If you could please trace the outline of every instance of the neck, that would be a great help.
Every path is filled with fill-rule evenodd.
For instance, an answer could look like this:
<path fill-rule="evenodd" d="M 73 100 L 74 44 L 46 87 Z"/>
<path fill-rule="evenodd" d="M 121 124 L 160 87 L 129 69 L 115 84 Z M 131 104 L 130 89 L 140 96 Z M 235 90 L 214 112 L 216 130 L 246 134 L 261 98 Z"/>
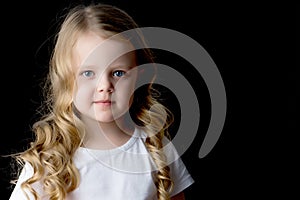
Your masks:
<path fill-rule="evenodd" d="M 87 148 L 98 149 L 112 149 L 122 145 L 126 143 L 130 138 L 133 133 L 133 128 L 128 128 L 130 127 L 125 126 L 124 120 L 121 118 L 111 122 L 100 122 L 90 119 L 84 118 L 83 116 L 82 120 L 84 123 L 86 127 L 85 128 L 86 133 L 84 139 L 83 146 Z"/>

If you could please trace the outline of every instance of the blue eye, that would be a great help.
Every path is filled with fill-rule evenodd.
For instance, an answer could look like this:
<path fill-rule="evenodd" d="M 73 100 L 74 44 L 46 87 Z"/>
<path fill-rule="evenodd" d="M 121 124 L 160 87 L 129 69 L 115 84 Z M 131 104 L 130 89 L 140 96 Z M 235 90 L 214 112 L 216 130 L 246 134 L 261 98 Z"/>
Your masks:
<path fill-rule="evenodd" d="M 113 76 L 121 77 L 125 75 L 125 72 L 120 70 L 115 71 L 113 72 Z"/>
<path fill-rule="evenodd" d="M 93 71 L 89 70 L 82 72 L 82 75 L 89 78 L 90 77 L 94 76 L 95 74 Z"/>

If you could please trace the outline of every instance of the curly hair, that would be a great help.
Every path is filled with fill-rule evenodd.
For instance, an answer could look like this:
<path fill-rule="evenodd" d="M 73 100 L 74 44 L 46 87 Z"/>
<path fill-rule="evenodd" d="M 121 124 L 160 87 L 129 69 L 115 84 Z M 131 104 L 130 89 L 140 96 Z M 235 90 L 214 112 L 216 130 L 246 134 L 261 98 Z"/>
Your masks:
<path fill-rule="evenodd" d="M 100 4 L 94 4 L 87 6 L 80 5 L 71 9 L 66 16 L 55 39 L 56 43 L 49 63 L 50 67 L 45 86 L 43 90 L 47 92 L 44 105 L 46 113 L 42 118 L 33 125 L 33 131 L 36 137 L 27 150 L 18 154 L 17 159 L 21 164 L 27 162 L 32 165 L 34 172 L 33 176 L 22 184 L 22 188 L 29 190 L 37 200 L 39 195 L 31 186 L 35 181 L 42 181 L 44 190 L 51 200 L 61 200 L 65 199 L 68 193 L 76 189 L 79 184 L 79 173 L 73 161 L 73 157 L 76 150 L 83 144 L 84 130 L 83 124 L 74 111 L 72 95 L 74 90 L 74 85 L 75 79 L 71 64 L 72 56 L 72 49 L 79 34 L 89 30 L 93 31 L 99 34 L 103 34 L 107 37 L 120 33 L 124 31 L 139 28 L 135 22 L 127 13 L 120 9 L 110 5 Z M 141 98 L 139 95 L 134 95 L 133 103 L 129 111 L 134 121 L 145 130 L 148 136 L 144 142 L 157 168 L 154 178 L 155 184 L 157 188 L 157 199 L 162 200 L 170 199 L 169 195 L 173 185 L 170 175 L 170 170 L 167 164 L 166 157 L 164 153 L 162 140 L 164 136 L 168 136 L 168 127 L 173 121 L 173 115 L 166 107 L 157 100 L 156 96 L 157 92 L 153 88 L 151 83 L 149 83 L 145 93 Z M 149 48 L 137 52 L 138 63 L 149 62 L 153 62 L 153 54 Z M 144 43 L 142 36 L 138 39 Z"/>

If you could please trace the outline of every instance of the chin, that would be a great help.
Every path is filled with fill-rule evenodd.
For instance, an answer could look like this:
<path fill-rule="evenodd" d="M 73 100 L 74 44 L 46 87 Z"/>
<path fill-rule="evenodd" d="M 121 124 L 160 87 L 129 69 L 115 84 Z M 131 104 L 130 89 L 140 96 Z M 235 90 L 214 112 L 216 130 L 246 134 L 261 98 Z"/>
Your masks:
<path fill-rule="evenodd" d="M 110 123 L 115 121 L 115 119 L 111 118 L 96 118 L 96 122 L 97 121 L 100 123 Z"/>
<path fill-rule="evenodd" d="M 110 123 L 122 118 L 126 112 L 126 111 L 117 113 L 114 114 L 110 113 L 106 113 L 103 115 L 94 116 L 96 117 L 96 121 L 98 121 L 100 123 Z"/>

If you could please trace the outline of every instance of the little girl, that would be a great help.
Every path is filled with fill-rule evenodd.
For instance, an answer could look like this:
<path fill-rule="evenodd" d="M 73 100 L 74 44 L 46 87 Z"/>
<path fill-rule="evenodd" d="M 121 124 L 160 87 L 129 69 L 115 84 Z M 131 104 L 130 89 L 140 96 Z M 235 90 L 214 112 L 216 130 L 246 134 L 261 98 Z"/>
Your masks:
<path fill-rule="evenodd" d="M 94 4 L 87 6 L 79 5 L 70 10 L 62 24 L 56 39 L 56 44 L 51 59 L 48 78 L 45 91 L 49 92 L 45 104 L 47 114 L 32 126 L 36 137 L 27 150 L 16 155 L 16 159 L 21 164 L 19 177 L 15 180 L 16 184 L 9 200 L 36 199 L 67 200 L 107 200 L 184 199 L 184 190 L 194 182 L 169 138 L 168 129 L 173 120 L 172 113 L 155 98 L 157 94 L 150 83 L 137 89 L 137 82 L 146 77 L 147 69 L 154 68 L 153 57 L 149 48 L 136 49 L 135 44 L 146 44 L 138 30 L 138 26 L 128 14 L 114 6 L 102 4 Z M 144 68 L 138 66 L 149 63 L 153 63 Z M 136 34 L 128 34 L 128 30 Z"/>

